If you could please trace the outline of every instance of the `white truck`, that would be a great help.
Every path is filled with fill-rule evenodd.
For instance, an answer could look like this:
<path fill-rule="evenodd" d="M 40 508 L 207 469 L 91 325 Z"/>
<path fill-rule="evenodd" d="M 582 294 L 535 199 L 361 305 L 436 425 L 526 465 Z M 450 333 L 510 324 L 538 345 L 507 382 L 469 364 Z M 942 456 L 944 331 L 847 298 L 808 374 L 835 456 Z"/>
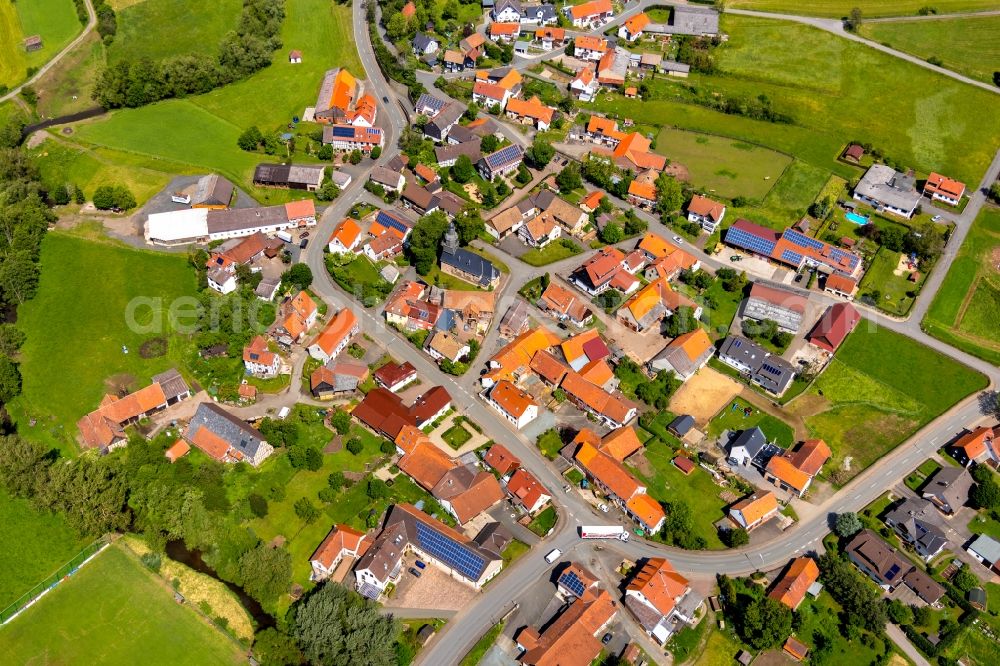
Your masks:
<path fill-rule="evenodd" d="M 605 539 L 616 538 L 624 542 L 629 540 L 629 533 L 624 527 L 618 526 L 589 526 L 581 525 L 579 528 L 580 537 L 584 539 Z"/>
<path fill-rule="evenodd" d="M 275 236 L 286 243 L 290 243 L 292 240 L 291 234 L 285 231 L 278 231 Z"/>

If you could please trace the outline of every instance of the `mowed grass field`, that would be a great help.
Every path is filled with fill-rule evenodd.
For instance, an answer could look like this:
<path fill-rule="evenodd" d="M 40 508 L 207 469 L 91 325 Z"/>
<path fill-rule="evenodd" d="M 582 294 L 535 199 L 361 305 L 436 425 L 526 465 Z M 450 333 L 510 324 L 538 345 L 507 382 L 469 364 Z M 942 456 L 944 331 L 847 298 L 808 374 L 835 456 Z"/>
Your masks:
<path fill-rule="evenodd" d="M 282 34 L 283 48 L 275 53 L 272 65 L 244 81 L 218 89 L 205 95 L 163 102 L 142 108 L 117 110 L 105 119 L 78 124 L 76 137 L 79 141 L 142 156 L 141 165 L 156 170 L 160 159 L 226 175 L 249 189 L 253 168 L 259 163 L 273 158 L 241 151 L 236 144 L 237 137 L 247 126 L 256 125 L 266 131 L 282 128 L 296 116 L 301 116 L 305 107 L 314 104 L 323 75 L 328 69 L 344 66 L 363 77 L 352 34 L 350 7 L 317 0 L 290 0 L 285 5 L 286 15 Z M 303 63 L 296 65 L 287 62 L 287 52 L 292 49 L 303 50 Z M 139 3 L 125 11 L 142 7 Z M 218 39 L 211 43 L 214 51 Z"/>
<path fill-rule="evenodd" d="M 676 99 L 634 101 L 602 98 L 593 107 L 650 125 L 663 124 L 730 137 L 766 146 L 846 178 L 857 178 L 859 171 L 835 160 L 848 141 L 870 142 L 899 161 L 923 172 L 940 171 L 970 183 L 979 181 L 1000 142 L 1000 99 L 996 94 L 974 88 L 886 54 L 814 28 L 788 22 L 726 14 L 721 23 L 730 40 L 716 51 L 721 74 L 715 76 L 693 75 L 681 85 L 732 97 L 753 99 L 766 94 L 777 111 L 791 115 L 794 124 L 777 124 L 726 114 L 684 101 L 678 86 Z"/>
<path fill-rule="evenodd" d="M 68 526 L 61 515 L 36 511 L 27 500 L 13 498 L 0 488 L 0 610 L 15 601 L 80 552 L 87 544 L 88 540 L 80 540 Z"/>
<path fill-rule="evenodd" d="M 194 610 L 177 603 L 169 587 L 143 568 L 142 564 L 112 545 L 3 629 L 3 661 L 13 664 L 110 664 L 128 666 L 139 663 L 172 665 L 237 664 L 245 662 L 245 656 L 237 646 L 199 617 Z"/>
<path fill-rule="evenodd" d="M 738 196 L 761 199 L 770 191 L 785 169 L 792 161 L 790 157 L 768 149 L 732 139 L 670 128 L 662 128 L 656 138 L 656 151 L 688 168 L 690 185 L 708 190 L 726 198 L 734 198 Z"/>
<path fill-rule="evenodd" d="M 862 319 L 856 329 L 840 347 L 833 361 L 807 391 L 789 407 L 790 411 L 803 419 L 811 436 L 824 439 L 830 446 L 834 456 L 825 473 L 841 470 L 838 482 L 843 483 L 909 437 L 918 429 L 973 392 L 986 387 L 986 378 L 973 370 L 911 339 L 879 326 L 867 319 Z"/>
<path fill-rule="evenodd" d="M 932 3 L 925 0 L 729 0 L 725 5 L 730 8 L 756 10 L 790 14 L 835 17 L 840 18 L 848 15 L 851 9 L 856 7 L 861 9 L 864 17 L 915 15 L 922 7 L 934 7 L 941 13 L 950 13 L 991 10 L 997 8 L 996 0 L 936 0 Z"/>
<path fill-rule="evenodd" d="M 1000 69 L 1000 15 L 975 18 L 962 18 L 925 21 L 908 21 L 884 23 L 867 23 L 862 25 L 860 32 L 863 36 L 924 59 L 935 57 L 942 59 L 944 67 L 991 84 L 993 72 Z"/>
<path fill-rule="evenodd" d="M 188 0 L 143 0 L 119 10 L 117 14 L 118 26 L 117 34 L 109 49 L 108 58 L 111 62 L 127 59 L 133 62 L 142 58 L 156 60 L 171 56 L 198 53 L 214 54 L 218 51 L 217 44 L 227 32 L 236 29 L 241 9 L 241 2 L 237 0 L 215 0 L 209 3 L 192 2 Z M 169 38 L 150 38 L 156 35 L 164 35 L 164 26 L 174 26 L 179 29 L 169 31 Z"/>
<path fill-rule="evenodd" d="M 12 87 L 27 78 L 27 68 L 39 66 L 48 61 L 84 29 L 77 17 L 72 0 L 22 0 L 16 3 L 9 0 L 0 0 L 0 84 Z M 23 38 L 37 34 L 43 39 L 43 48 L 27 54 L 23 47 Z"/>
<path fill-rule="evenodd" d="M 978 216 L 957 255 L 951 263 L 949 270 L 922 323 L 930 334 L 961 349 L 996 364 L 1000 364 L 1000 266 L 1000 253 L 993 255 L 1000 247 L 1000 208 L 988 204 Z"/>
<path fill-rule="evenodd" d="M 131 379 L 137 387 L 147 385 L 152 375 L 175 366 L 182 370 L 186 341 L 172 332 L 167 311 L 180 297 L 193 297 L 196 292 L 195 276 L 184 255 L 135 250 L 117 244 L 87 240 L 64 233 L 50 232 L 43 241 L 41 259 L 42 274 L 37 296 L 19 308 L 18 327 L 28 335 L 20 356 L 23 391 L 8 407 L 22 434 L 68 452 L 75 451 L 76 421 L 97 407 L 103 395 L 113 389 L 108 378 Z M 144 359 L 139 352 L 143 341 L 166 336 L 170 342 L 166 356 Z M 148 303 L 135 308 L 133 320 L 149 330 L 131 328 L 128 319 L 130 303 Z M 122 346 L 128 346 L 128 354 L 123 353 Z"/>

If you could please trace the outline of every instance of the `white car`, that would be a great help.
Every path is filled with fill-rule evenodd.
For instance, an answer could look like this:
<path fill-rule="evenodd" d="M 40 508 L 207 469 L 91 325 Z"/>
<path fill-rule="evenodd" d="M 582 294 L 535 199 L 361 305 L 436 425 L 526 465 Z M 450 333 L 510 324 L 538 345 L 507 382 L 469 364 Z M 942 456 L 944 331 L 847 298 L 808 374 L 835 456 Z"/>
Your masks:
<path fill-rule="evenodd" d="M 607 504 L 601 503 L 598 507 L 601 512 L 607 513 L 609 510 L 609 508 Z"/>
<path fill-rule="evenodd" d="M 942 216 L 940 215 L 935 215 L 931 218 L 933 222 L 937 222 L 941 220 Z"/>
<path fill-rule="evenodd" d="M 684 243 L 684 241 L 681 237 L 674 235 L 672 238 L 675 242 L 680 244 Z"/>
<path fill-rule="evenodd" d="M 548 553 L 545 557 L 545 561 L 550 564 L 557 560 L 562 554 L 561 549 L 554 549 Z"/>

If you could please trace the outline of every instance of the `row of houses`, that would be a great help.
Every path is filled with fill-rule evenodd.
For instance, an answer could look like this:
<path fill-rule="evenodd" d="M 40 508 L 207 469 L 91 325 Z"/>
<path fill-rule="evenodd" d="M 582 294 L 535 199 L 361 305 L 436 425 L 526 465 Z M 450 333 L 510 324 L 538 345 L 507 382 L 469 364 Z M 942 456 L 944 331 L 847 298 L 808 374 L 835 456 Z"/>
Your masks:
<path fill-rule="evenodd" d="M 196 208 L 150 214 L 144 225 L 145 240 L 149 243 L 167 246 L 225 240 L 262 234 L 270 237 L 286 229 L 316 226 L 316 214 L 314 202 L 310 198 L 275 206 L 237 209 L 218 209 Z"/>

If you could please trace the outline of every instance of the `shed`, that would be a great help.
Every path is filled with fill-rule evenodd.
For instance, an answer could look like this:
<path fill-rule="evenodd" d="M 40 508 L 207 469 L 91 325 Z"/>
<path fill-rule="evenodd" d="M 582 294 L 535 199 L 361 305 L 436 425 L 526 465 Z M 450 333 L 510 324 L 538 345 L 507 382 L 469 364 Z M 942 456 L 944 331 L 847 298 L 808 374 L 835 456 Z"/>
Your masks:
<path fill-rule="evenodd" d="M 987 595 L 984 589 L 980 587 L 974 587 L 968 593 L 968 600 L 972 606 L 981 611 L 987 611 Z"/>
<path fill-rule="evenodd" d="M 23 46 L 26 52 L 30 52 L 37 51 L 43 48 L 43 43 L 42 38 L 38 35 L 33 35 L 25 38 L 23 41 Z"/>
<path fill-rule="evenodd" d="M 676 417 L 668 426 L 668 431 L 677 436 L 678 437 L 683 437 L 695 426 L 695 421 L 692 416 L 684 414 Z"/>
<path fill-rule="evenodd" d="M 749 652 L 745 650 L 741 650 L 736 656 L 736 661 L 745 666 L 749 666 L 755 657 Z"/>
<path fill-rule="evenodd" d="M 420 644 L 425 645 L 430 639 L 436 631 L 433 625 L 428 623 L 423 625 L 417 632 L 417 637 Z"/>
<path fill-rule="evenodd" d="M 675 467 L 677 467 L 684 475 L 689 475 L 695 470 L 695 464 L 689 457 L 678 455 L 672 461 Z"/>
<path fill-rule="evenodd" d="M 302 52 L 299 50 L 292 50 L 289 54 L 288 58 L 290 64 L 300 64 L 302 61 Z"/>

